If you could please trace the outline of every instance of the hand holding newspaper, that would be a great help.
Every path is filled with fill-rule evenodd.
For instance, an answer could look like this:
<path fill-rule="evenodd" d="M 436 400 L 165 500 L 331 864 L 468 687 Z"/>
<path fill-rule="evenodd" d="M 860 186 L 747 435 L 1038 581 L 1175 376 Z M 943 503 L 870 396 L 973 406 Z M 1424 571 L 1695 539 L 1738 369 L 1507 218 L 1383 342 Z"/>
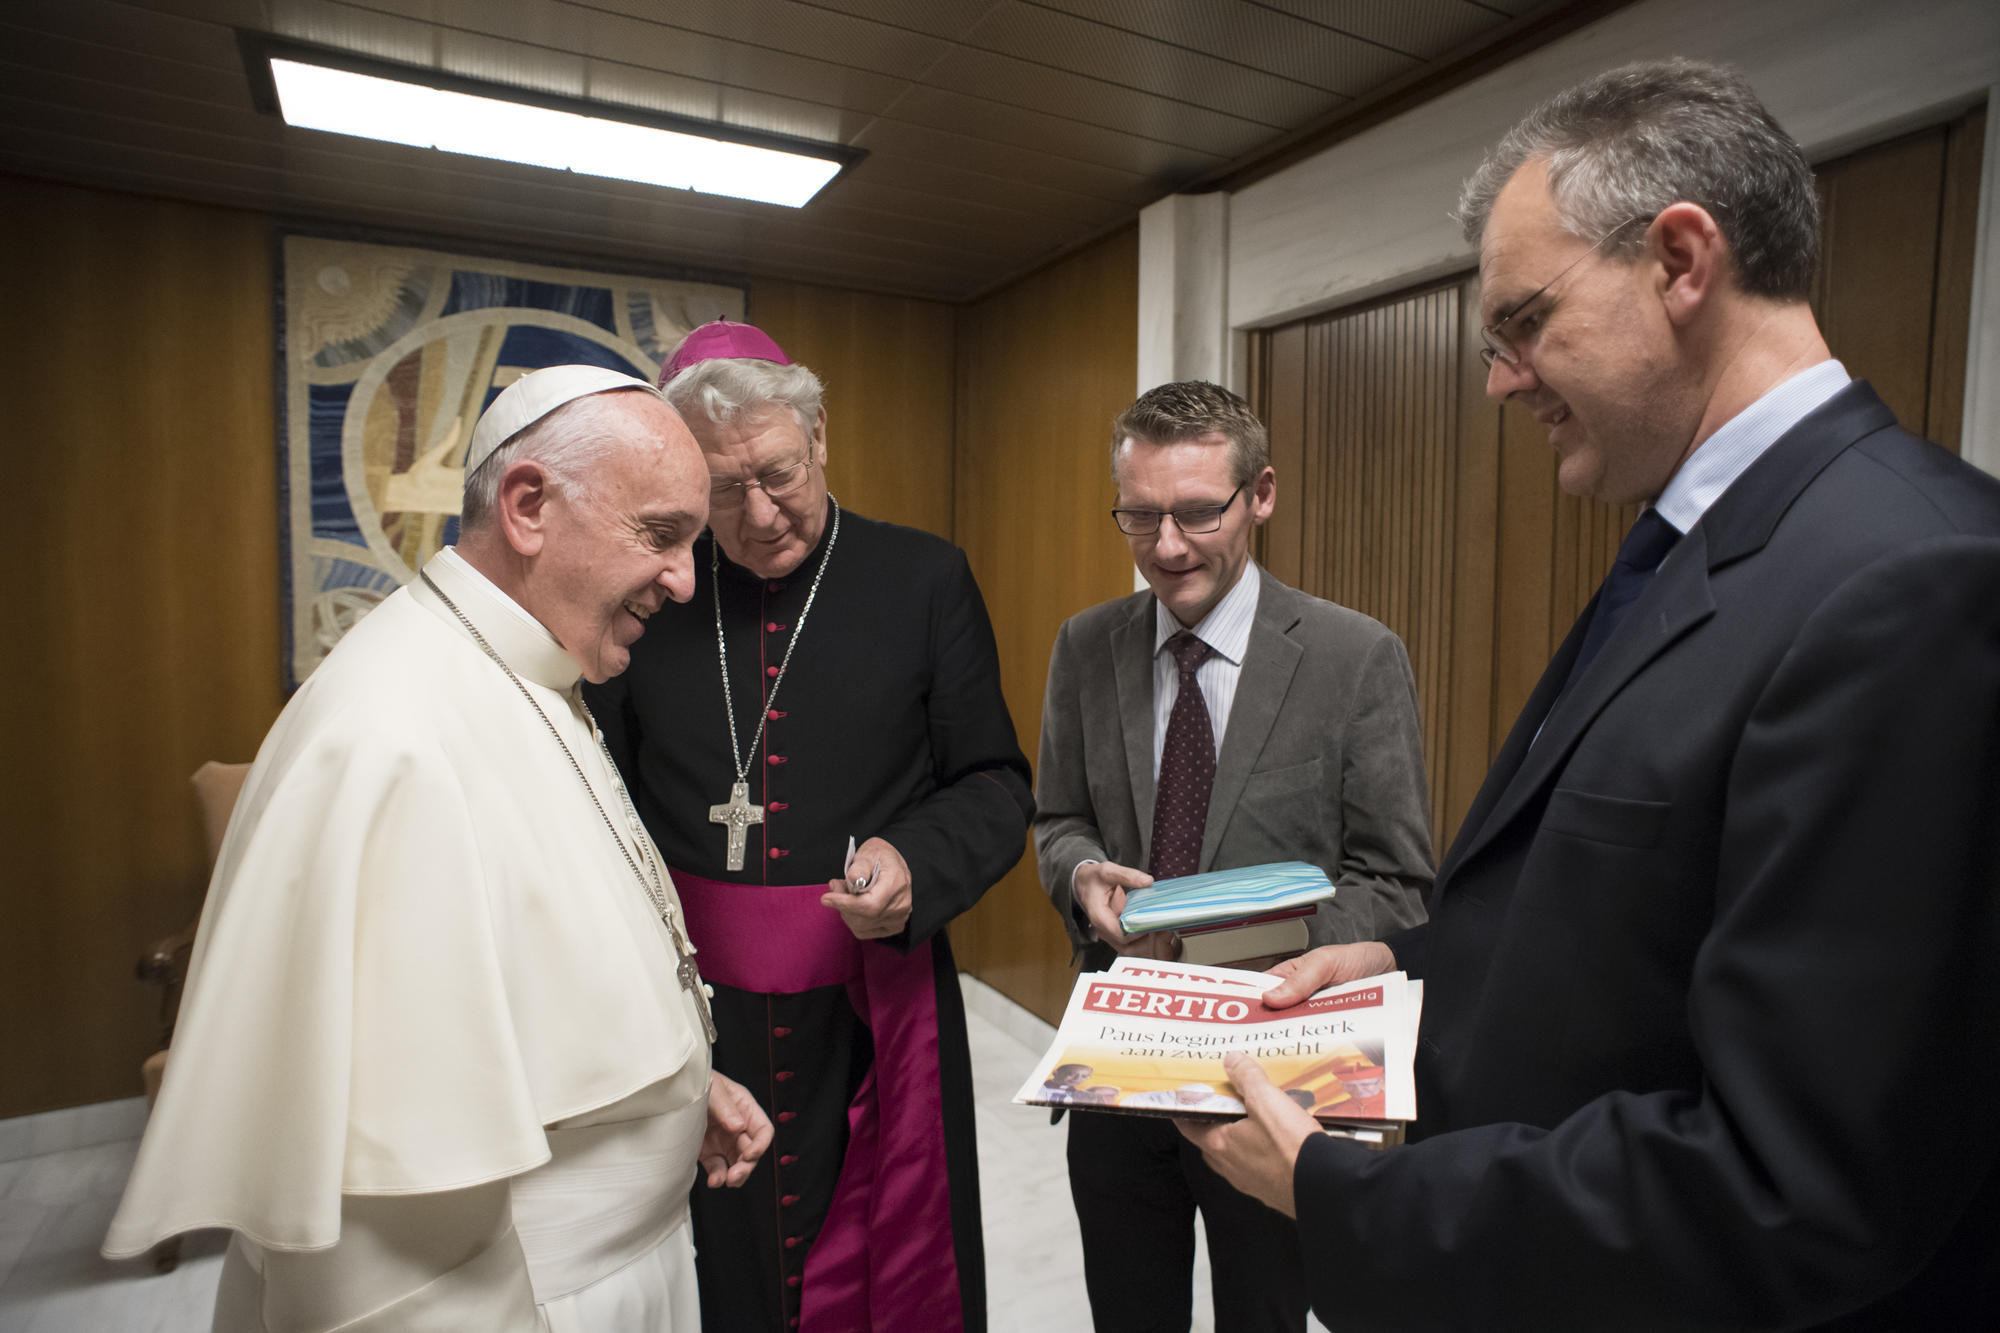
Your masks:
<path fill-rule="evenodd" d="M 1288 1009 L 1265 1008 L 1261 995 L 1281 979 L 1265 973 L 1120 957 L 1110 970 L 1080 975 L 1055 1040 L 1013 1100 L 1021 1104 L 1203 1119 L 1233 1119 L 1245 1113 L 1222 1061 L 1234 1051 L 1255 1058 L 1275 1084 L 1332 1131 L 1379 1145 L 1400 1140 L 1402 1125 L 1416 1115 L 1412 1067 L 1423 985 L 1397 972 L 1323 989 Z"/>

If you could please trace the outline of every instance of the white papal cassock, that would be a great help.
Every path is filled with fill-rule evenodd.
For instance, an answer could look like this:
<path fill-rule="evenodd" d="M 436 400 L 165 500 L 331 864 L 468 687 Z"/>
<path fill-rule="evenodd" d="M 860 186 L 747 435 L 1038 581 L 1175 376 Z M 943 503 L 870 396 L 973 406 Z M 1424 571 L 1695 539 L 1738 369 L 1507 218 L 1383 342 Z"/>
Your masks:
<path fill-rule="evenodd" d="M 579 667 L 539 623 L 447 548 L 426 570 L 513 669 L 563 736 L 613 829 L 525 697 L 421 580 L 390 596 L 327 656 L 275 723 L 244 786 L 209 892 L 164 1084 L 104 1251 L 119 1258 L 192 1228 L 233 1228 L 215 1319 L 218 1330 L 692 1330 L 699 1326 L 685 1204 L 706 1119 L 709 1053 L 694 1002 L 675 977 L 675 946 L 613 836 L 642 864 L 649 850 L 578 702 Z"/>

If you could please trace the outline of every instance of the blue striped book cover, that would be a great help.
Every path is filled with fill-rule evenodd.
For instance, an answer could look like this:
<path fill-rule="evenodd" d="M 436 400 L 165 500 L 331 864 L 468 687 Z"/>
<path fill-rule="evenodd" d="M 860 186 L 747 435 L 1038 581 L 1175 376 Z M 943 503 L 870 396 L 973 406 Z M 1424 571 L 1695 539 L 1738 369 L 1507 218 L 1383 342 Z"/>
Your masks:
<path fill-rule="evenodd" d="M 1128 891 L 1119 924 L 1127 934 L 1176 929 L 1267 914 L 1333 899 L 1336 889 L 1320 866 L 1294 861 L 1230 869 L 1158 881 L 1147 887 Z"/>

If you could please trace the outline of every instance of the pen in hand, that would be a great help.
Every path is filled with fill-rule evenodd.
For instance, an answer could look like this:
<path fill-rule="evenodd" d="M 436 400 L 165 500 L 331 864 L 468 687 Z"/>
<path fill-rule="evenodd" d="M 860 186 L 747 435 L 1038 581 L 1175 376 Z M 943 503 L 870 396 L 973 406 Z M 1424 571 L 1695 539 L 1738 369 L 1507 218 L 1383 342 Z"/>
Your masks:
<path fill-rule="evenodd" d="M 858 894 L 865 891 L 880 869 L 879 858 L 867 875 L 856 877 L 852 875 L 852 864 L 856 855 L 856 846 L 853 836 L 850 835 L 844 866 L 844 872 L 849 881 L 850 892 Z"/>

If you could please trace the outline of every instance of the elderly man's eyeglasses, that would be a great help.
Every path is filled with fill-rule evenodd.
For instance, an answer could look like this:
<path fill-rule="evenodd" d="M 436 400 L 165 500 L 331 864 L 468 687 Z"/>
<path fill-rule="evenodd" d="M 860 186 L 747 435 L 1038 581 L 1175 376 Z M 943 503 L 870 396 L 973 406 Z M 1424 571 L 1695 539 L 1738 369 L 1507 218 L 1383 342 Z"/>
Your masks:
<path fill-rule="evenodd" d="M 1145 509 L 1112 509 L 1112 515 L 1122 533 L 1131 536 L 1151 535 L 1158 532 L 1162 519 L 1170 515 L 1177 529 L 1184 534 L 1199 534 L 1219 530 L 1224 512 L 1244 488 L 1240 484 L 1223 503 L 1216 505 L 1191 506 L 1168 511 Z"/>
<path fill-rule="evenodd" d="M 774 498 L 797 491 L 807 478 L 813 461 L 811 449 L 809 444 L 806 457 L 797 463 L 767 471 L 747 480 L 711 485 L 710 506 L 712 510 L 731 510 L 744 506 L 751 488 L 762 489 L 767 496 Z"/>
<path fill-rule="evenodd" d="M 1512 366 L 1520 365 L 1520 347 L 1532 341 L 1539 332 L 1546 310 L 1530 313 L 1543 296 L 1574 269 L 1599 252 L 1615 236 L 1636 222 L 1651 220 L 1634 216 L 1605 233 L 1587 250 L 1536 291 L 1515 305 L 1495 323 L 1480 327 L 1479 334 L 1483 345 L 1479 354 L 1489 371 L 1497 360 Z"/>

